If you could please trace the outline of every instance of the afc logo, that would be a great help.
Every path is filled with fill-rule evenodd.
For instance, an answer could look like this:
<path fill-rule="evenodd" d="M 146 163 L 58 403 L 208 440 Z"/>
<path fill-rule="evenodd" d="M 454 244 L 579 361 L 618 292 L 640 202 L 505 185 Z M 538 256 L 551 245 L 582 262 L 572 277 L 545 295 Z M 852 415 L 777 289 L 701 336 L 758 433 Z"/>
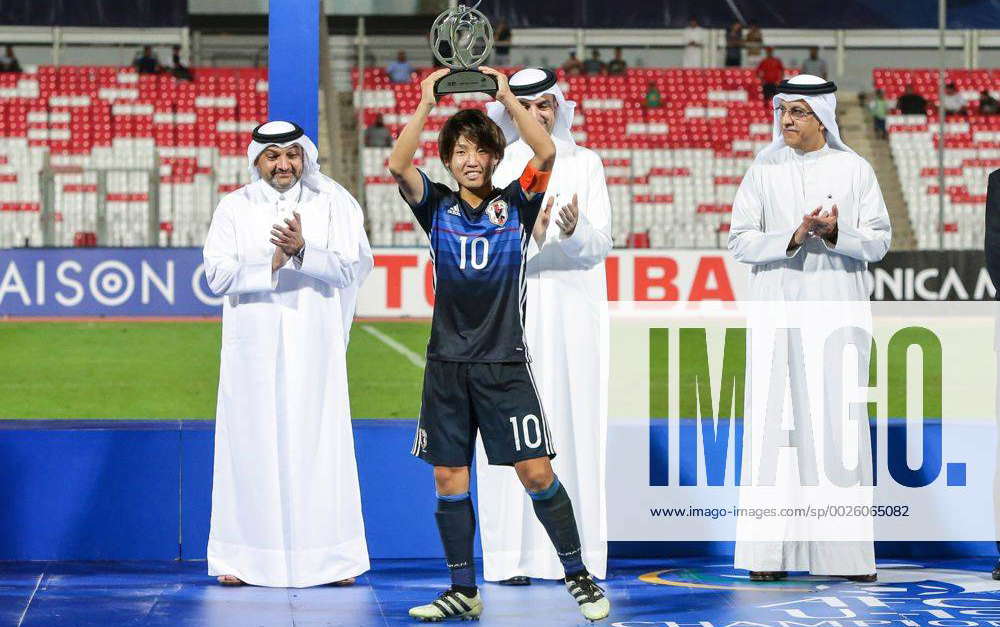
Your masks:
<path fill-rule="evenodd" d="M 503 199 L 497 199 L 489 204 L 487 208 L 486 213 L 491 223 L 500 227 L 504 226 L 508 218 L 508 205 Z"/>
<path fill-rule="evenodd" d="M 427 433 L 425 429 L 419 427 L 417 435 L 417 447 L 420 452 L 426 452 L 427 446 Z"/>

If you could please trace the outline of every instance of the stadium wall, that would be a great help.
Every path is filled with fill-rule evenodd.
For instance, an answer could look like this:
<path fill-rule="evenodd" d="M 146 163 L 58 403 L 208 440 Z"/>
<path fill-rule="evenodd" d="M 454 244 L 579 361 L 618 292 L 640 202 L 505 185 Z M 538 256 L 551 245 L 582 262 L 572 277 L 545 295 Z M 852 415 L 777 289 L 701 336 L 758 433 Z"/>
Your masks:
<path fill-rule="evenodd" d="M 8 480 L 0 484 L 0 498 L 6 505 L 0 520 L 0 561 L 49 560 L 134 560 L 205 559 L 211 507 L 214 421 L 34 421 L 0 420 L 0 470 Z M 431 469 L 409 454 L 415 422 L 407 420 L 363 420 L 354 422 L 354 438 L 369 552 L 373 558 L 417 558 L 442 557 L 438 533 L 434 524 Z M 733 542 L 611 541 L 608 551 L 612 557 L 709 555 L 732 556 Z M 880 558 L 951 557 L 994 556 L 993 542 L 879 542 L 877 549 Z M 692 433 L 698 426 L 691 420 L 680 426 Z"/>
<path fill-rule="evenodd" d="M 201 248 L 68 248 L 34 249 L 0 249 L 0 317 L 48 317 L 113 316 L 160 317 L 219 316 L 223 299 L 212 294 L 205 280 Z M 746 296 L 748 270 L 723 250 L 615 249 L 605 263 L 610 301 L 661 301 L 740 300 Z M 985 257 L 981 251 L 917 251 L 891 253 L 880 263 L 869 267 L 872 300 L 992 300 L 996 295 L 985 268 Z M 430 317 L 433 301 L 432 265 L 426 248 L 377 248 L 375 268 L 360 292 L 357 315 L 361 317 Z"/>

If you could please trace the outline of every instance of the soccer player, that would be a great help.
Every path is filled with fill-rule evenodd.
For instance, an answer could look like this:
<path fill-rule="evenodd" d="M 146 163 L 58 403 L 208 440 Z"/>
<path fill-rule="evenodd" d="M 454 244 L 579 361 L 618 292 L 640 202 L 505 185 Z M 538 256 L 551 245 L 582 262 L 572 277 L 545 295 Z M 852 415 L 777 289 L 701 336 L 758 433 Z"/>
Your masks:
<path fill-rule="evenodd" d="M 508 109 L 521 136 L 534 153 L 519 178 L 500 190 L 491 185 L 493 170 L 503 157 L 505 142 L 503 131 L 480 110 L 462 110 L 447 120 L 439 135 L 440 158 L 457 182 L 459 192 L 432 181 L 412 163 L 427 118 L 435 103 L 433 84 L 449 70 L 435 71 L 421 83 L 421 100 L 390 155 L 388 167 L 422 228 L 428 234 L 434 263 L 436 297 L 424 379 L 421 412 L 412 453 L 433 465 L 437 496 L 436 518 L 453 584 L 433 602 L 409 609 L 412 617 L 432 621 L 455 617 L 474 619 L 483 609 L 473 566 L 474 513 L 469 494 L 469 471 L 478 430 L 490 464 L 512 466 L 532 500 L 533 510 L 553 543 L 564 569 L 566 586 L 586 618 L 596 621 L 609 615 L 609 602 L 582 564 L 580 539 L 570 498 L 554 473 L 549 460 L 555 455 L 532 376 L 524 335 L 526 250 L 536 219 L 547 220 L 552 203 L 542 212 L 540 207 L 557 151 L 548 133 L 514 97 L 503 74 L 483 66 L 479 70 L 497 78 L 496 100 Z"/>

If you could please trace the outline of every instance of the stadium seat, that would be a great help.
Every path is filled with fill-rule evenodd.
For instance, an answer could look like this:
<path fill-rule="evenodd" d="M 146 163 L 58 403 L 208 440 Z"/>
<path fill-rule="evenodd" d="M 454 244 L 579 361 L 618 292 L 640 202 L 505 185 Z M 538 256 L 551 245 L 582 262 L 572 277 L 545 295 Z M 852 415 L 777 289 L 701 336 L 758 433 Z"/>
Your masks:
<path fill-rule="evenodd" d="M 109 226 L 103 245 L 146 245 L 151 197 L 149 173 L 159 167 L 160 245 L 202 245 L 218 197 L 249 181 L 243 155 L 247 132 L 267 116 L 266 68 L 194 68 L 195 81 L 179 81 L 170 75 L 139 75 L 131 68 L 92 66 L 41 66 L 20 74 L 0 75 L 0 247 L 42 244 L 40 205 L 43 192 L 40 174 L 48 164 L 52 170 L 55 245 L 80 245 L 76 234 L 97 232 L 98 179 L 96 170 L 106 170 L 104 202 Z"/>
<path fill-rule="evenodd" d="M 873 71 L 873 85 L 883 91 L 892 104 L 902 93 L 907 85 L 912 85 L 929 103 L 928 115 L 903 115 L 895 112 L 886 118 L 891 152 L 896 165 L 908 211 L 920 248 L 931 248 L 965 249 L 982 248 L 981 232 L 988 174 L 1000 166 L 1000 120 L 995 116 L 981 116 L 975 109 L 980 90 L 995 90 L 1000 83 L 1000 71 L 955 69 L 946 71 L 945 82 L 954 82 L 970 108 L 970 115 L 947 116 L 943 141 L 945 146 L 945 193 L 942 224 L 939 191 L 938 147 L 940 140 L 937 124 L 938 71 L 934 69 L 899 69 L 877 68 Z"/>

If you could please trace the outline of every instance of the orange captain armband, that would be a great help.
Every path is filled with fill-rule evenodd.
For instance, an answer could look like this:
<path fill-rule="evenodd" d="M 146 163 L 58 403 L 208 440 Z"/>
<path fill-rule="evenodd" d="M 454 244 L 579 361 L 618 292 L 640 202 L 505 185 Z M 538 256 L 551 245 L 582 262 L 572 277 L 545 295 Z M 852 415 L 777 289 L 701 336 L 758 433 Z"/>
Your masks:
<path fill-rule="evenodd" d="M 522 190 L 529 193 L 545 193 L 551 174 L 551 171 L 541 171 L 536 169 L 529 163 L 525 168 L 519 180 L 519 183 Z"/>

